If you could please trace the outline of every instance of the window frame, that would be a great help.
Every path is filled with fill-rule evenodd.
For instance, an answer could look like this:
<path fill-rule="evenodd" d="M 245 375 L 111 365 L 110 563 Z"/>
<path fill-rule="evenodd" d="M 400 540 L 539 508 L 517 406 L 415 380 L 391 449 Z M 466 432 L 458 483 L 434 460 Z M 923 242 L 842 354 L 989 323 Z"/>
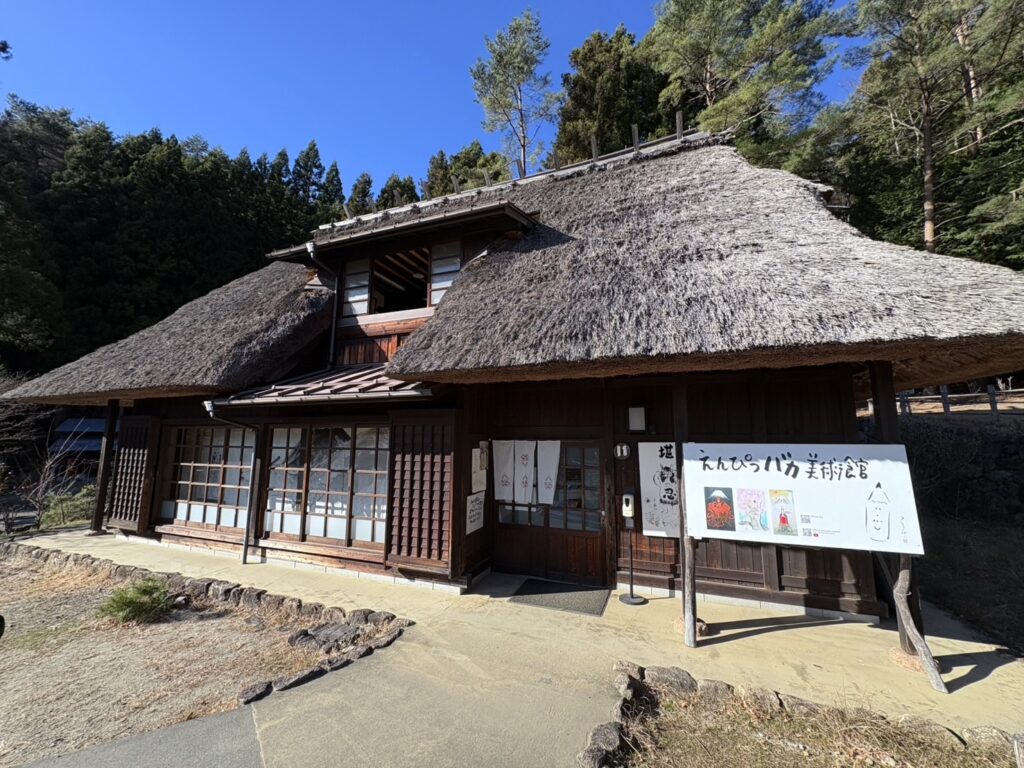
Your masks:
<path fill-rule="evenodd" d="M 391 445 L 391 426 L 388 421 L 377 419 L 355 419 L 348 422 L 332 419 L 266 424 L 268 432 L 265 479 L 261 510 L 263 539 L 270 541 L 294 542 L 335 548 L 369 550 L 383 552 L 387 546 L 388 528 L 392 506 L 391 479 L 393 471 L 393 449 Z M 281 468 L 273 466 L 274 436 L 276 430 L 302 430 L 303 460 L 301 470 L 290 463 Z M 298 493 L 297 513 L 272 509 L 272 495 L 276 492 L 293 492 L 290 488 L 279 488 L 271 484 L 272 473 L 283 469 L 284 473 L 302 471 L 303 477 Z M 383 499 L 384 515 L 378 519 L 371 510 L 371 537 L 380 531 L 381 541 L 361 539 L 355 536 L 355 498 L 372 495 L 374 508 L 378 499 Z M 358 447 L 359 430 L 374 430 L 374 470 L 356 469 L 356 451 L 370 449 Z M 348 447 L 336 449 L 348 451 L 347 467 L 342 470 L 331 465 L 334 449 L 330 443 L 336 430 L 347 430 L 350 436 Z M 327 448 L 328 456 L 327 468 L 312 466 L 314 433 L 318 430 L 328 430 Z M 275 531 L 271 523 L 271 514 L 290 514 L 298 516 L 298 533 L 284 533 L 284 520 Z M 373 471 L 375 493 L 356 493 L 356 473 Z M 330 491 L 332 473 L 344 471 L 348 474 L 347 490 Z M 344 497 L 347 501 L 344 515 L 332 515 L 329 511 L 331 497 Z M 331 519 L 344 521 L 344 537 L 327 537 L 328 524 Z M 324 512 L 311 511 L 311 494 L 324 495 Z M 318 473 L 326 474 L 326 489 L 311 488 L 311 478 Z M 322 519 L 324 535 L 310 532 L 310 519 Z M 388 454 L 383 468 L 378 468 L 383 450 Z M 382 476 L 384 493 L 375 492 Z M 386 446 L 382 447 L 382 432 L 387 433 Z"/>
<path fill-rule="evenodd" d="M 556 487 L 554 504 L 518 504 L 514 502 L 496 501 L 496 519 L 500 526 L 551 531 L 574 535 L 600 535 L 606 523 L 603 513 L 605 500 L 605 491 L 602 479 L 602 449 L 599 441 L 575 440 L 562 440 L 560 446 L 558 481 Z M 579 468 L 581 486 L 580 528 L 573 528 L 568 525 L 570 509 L 567 502 L 566 471 L 577 467 L 567 467 L 566 452 L 571 449 L 580 449 L 581 461 Z M 596 497 L 596 506 L 588 508 L 587 501 L 591 499 L 586 486 L 586 475 L 588 471 L 597 472 Z M 561 513 L 561 525 L 552 525 L 552 509 Z M 595 450 L 597 454 L 596 461 L 591 464 L 587 463 L 587 450 Z M 588 528 L 588 521 L 596 519 L 596 528 Z M 503 513 L 511 513 L 512 520 L 502 520 Z M 538 513 L 541 521 L 536 522 Z"/>
<path fill-rule="evenodd" d="M 159 517 L 160 523 L 214 531 L 237 533 L 245 531 L 252 490 L 252 460 L 257 448 L 254 430 L 208 424 L 180 424 L 168 424 L 167 455 L 171 460 L 164 464 L 158 479 L 162 487 Z M 196 488 L 204 489 L 202 499 L 192 497 Z M 222 452 L 219 462 L 212 461 L 215 449 Z M 200 519 L 192 518 L 197 506 L 202 508 Z M 211 506 L 215 511 L 212 523 L 207 519 Z M 185 505 L 184 517 L 179 516 L 179 505 Z M 240 442 L 233 443 L 233 434 L 240 433 Z M 187 498 L 181 498 L 181 487 L 187 488 Z M 228 514 L 232 514 L 233 524 L 224 523 Z M 215 488 L 217 497 L 211 499 L 208 493 Z M 226 482 L 236 472 L 237 482 Z M 183 479 L 182 472 L 187 467 L 188 479 Z M 232 461 L 232 452 L 237 452 L 237 461 Z M 218 479 L 211 482 L 212 473 L 217 473 Z M 166 515 L 167 505 L 171 505 L 171 515 Z M 219 432 L 222 439 L 214 440 Z M 205 451 L 207 460 L 201 460 Z"/>

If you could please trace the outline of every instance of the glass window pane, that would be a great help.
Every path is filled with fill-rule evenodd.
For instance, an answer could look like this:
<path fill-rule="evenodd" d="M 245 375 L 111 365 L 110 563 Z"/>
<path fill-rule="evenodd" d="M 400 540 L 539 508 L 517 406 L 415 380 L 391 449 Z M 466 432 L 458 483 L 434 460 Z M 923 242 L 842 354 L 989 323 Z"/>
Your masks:
<path fill-rule="evenodd" d="M 330 515 L 342 517 L 346 516 L 348 512 L 348 494 L 330 495 L 328 501 L 328 506 L 327 511 Z"/>
<path fill-rule="evenodd" d="M 249 501 L 249 491 L 244 489 L 239 491 L 238 506 L 243 509 L 247 508 Z"/>
<path fill-rule="evenodd" d="M 311 493 L 307 502 L 307 512 L 315 514 L 322 515 L 326 513 L 326 497 L 324 494 L 316 493 Z"/>
<path fill-rule="evenodd" d="M 270 465 L 272 467 L 280 467 L 285 465 L 285 463 L 287 452 L 285 448 L 280 448 L 274 447 L 271 452 Z"/>
<path fill-rule="evenodd" d="M 375 456 L 376 452 L 373 450 L 357 450 L 355 458 L 355 468 L 358 469 L 372 470 L 376 467 Z"/>
<path fill-rule="evenodd" d="M 358 496 L 353 498 L 353 516 L 358 517 L 371 517 L 373 509 L 373 498 L 366 496 Z"/>
<path fill-rule="evenodd" d="M 300 533 L 300 526 L 301 516 L 294 514 L 283 514 L 282 533 L 297 535 Z"/>
<path fill-rule="evenodd" d="M 312 536 L 323 537 L 325 533 L 325 525 L 326 521 L 324 517 L 309 515 L 306 519 L 306 534 Z"/>
<path fill-rule="evenodd" d="M 531 524 L 534 526 L 543 526 L 545 523 L 545 516 L 544 507 L 539 506 L 531 508 Z"/>
<path fill-rule="evenodd" d="M 356 433 L 356 448 L 375 448 L 377 444 L 377 428 L 365 427 L 359 427 Z"/>
<path fill-rule="evenodd" d="M 304 440 L 303 429 L 299 428 L 292 428 L 288 430 L 288 443 L 289 447 L 299 446 L 304 444 Z"/>
<path fill-rule="evenodd" d="M 202 483 L 206 483 L 208 470 L 206 467 L 193 467 L 192 482 Z"/>
<path fill-rule="evenodd" d="M 220 525 L 228 527 L 236 527 L 236 519 L 237 517 L 236 510 L 232 508 L 221 508 Z"/>
<path fill-rule="evenodd" d="M 387 510 L 387 498 L 377 497 L 374 502 L 374 516 L 379 519 L 383 519 L 386 518 Z"/>
<path fill-rule="evenodd" d="M 373 531 L 373 523 L 370 519 L 355 518 L 353 521 L 353 538 L 362 541 L 372 541 Z"/>
<path fill-rule="evenodd" d="M 348 449 L 351 445 L 351 432 L 350 428 L 341 427 L 332 429 L 331 434 L 331 447 L 337 449 Z"/>
<path fill-rule="evenodd" d="M 386 496 L 388 488 L 388 476 L 384 472 L 376 475 L 376 493 L 382 495 Z"/>
<path fill-rule="evenodd" d="M 587 531 L 595 532 L 600 531 L 601 525 L 601 518 L 599 514 L 589 512 L 585 514 L 586 528 Z"/>
<path fill-rule="evenodd" d="M 549 527 L 559 529 L 564 528 L 565 522 L 565 515 L 564 511 L 552 507 L 549 511 Z"/>
<path fill-rule="evenodd" d="M 288 431 L 287 429 L 279 428 L 274 428 L 272 435 L 272 446 L 275 448 L 283 448 L 287 447 Z"/>
<path fill-rule="evenodd" d="M 588 510 L 600 510 L 600 496 L 596 493 L 592 493 L 588 491 L 586 495 L 584 507 Z"/>
<path fill-rule="evenodd" d="M 599 470 L 593 469 L 586 469 L 584 473 L 584 484 L 588 492 L 589 491 L 598 491 L 600 487 L 600 474 Z"/>
<path fill-rule="evenodd" d="M 385 543 L 386 532 L 387 528 L 386 523 L 380 522 L 379 521 L 374 524 L 374 541 L 378 543 Z"/>
<path fill-rule="evenodd" d="M 382 449 L 389 449 L 390 445 L 390 427 L 381 427 L 378 431 L 378 447 Z"/>
<path fill-rule="evenodd" d="M 599 467 L 599 449 L 596 447 L 586 447 L 584 450 L 584 460 L 587 467 Z"/>
<path fill-rule="evenodd" d="M 567 528 L 573 530 L 582 530 L 583 522 L 583 512 L 578 510 L 569 510 L 567 517 Z"/>
<path fill-rule="evenodd" d="M 225 470 L 223 482 L 227 485 L 234 485 L 236 486 L 240 484 L 241 474 L 241 470 L 236 468 Z"/>
<path fill-rule="evenodd" d="M 356 472 L 355 493 L 366 493 L 373 494 L 375 486 L 375 475 L 371 472 Z"/>
<path fill-rule="evenodd" d="M 331 491 L 341 492 L 349 490 L 349 471 L 343 471 L 341 472 L 331 472 L 329 486 Z"/>
<path fill-rule="evenodd" d="M 529 522 L 529 508 L 520 506 L 515 508 L 516 512 L 515 523 L 521 525 L 527 525 Z"/>
<path fill-rule="evenodd" d="M 330 430 L 326 428 L 317 428 L 312 431 L 311 441 L 313 449 L 326 449 L 330 447 Z"/>
<path fill-rule="evenodd" d="M 328 472 L 323 470 L 311 470 L 310 474 L 309 485 L 310 491 L 322 491 L 327 489 L 328 481 Z"/>
<path fill-rule="evenodd" d="M 290 470 L 286 472 L 286 483 L 285 487 L 289 489 L 301 489 L 303 482 L 302 471 Z"/>
<path fill-rule="evenodd" d="M 326 519 L 326 536 L 330 538 L 341 539 L 345 539 L 346 535 L 347 518 L 330 517 Z"/>
<path fill-rule="evenodd" d="M 498 510 L 499 518 L 499 522 L 506 524 L 510 524 L 514 523 L 514 510 L 510 507 L 504 505 L 500 505 Z"/>
<path fill-rule="evenodd" d="M 230 447 L 227 452 L 226 463 L 232 465 L 238 466 L 242 464 L 242 447 Z"/>
<path fill-rule="evenodd" d="M 239 491 L 235 488 L 224 488 L 222 496 L 222 500 L 225 505 L 237 506 Z"/>
<path fill-rule="evenodd" d="M 381 450 L 377 452 L 376 470 L 386 472 L 389 467 L 389 451 Z"/>
<path fill-rule="evenodd" d="M 565 450 L 565 462 L 567 467 L 578 467 L 582 466 L 582 448 L 569 446 Z"/>
<path fill-rule="evenodd" d="M 228 435 L 228 442 L 229 446 L 241 446 L 243 443 L 244 433 L 248 430 L 236 429 L 234 428 L 229 430 Z"/>
<path fill-rule="evenodd" d="M 346 449 L 336 449 L 331 452 L 331 468 L 335 470 L 347 470 L 350 466 L 351 457 L 350 455 L 350 451 Z"/>
<path fill-rule="evenodd" d="M 284 482 L 284 470 L 276 469 L 270 472 L 269 486 L 272 488 L 283 488 Z"/>
<path fill-rule="evenodd" d="M 220 484 L 222 476 L 222 470 L 218 467 L 214 467 L 209 469 L 206 482 L 213 484 Z"/>

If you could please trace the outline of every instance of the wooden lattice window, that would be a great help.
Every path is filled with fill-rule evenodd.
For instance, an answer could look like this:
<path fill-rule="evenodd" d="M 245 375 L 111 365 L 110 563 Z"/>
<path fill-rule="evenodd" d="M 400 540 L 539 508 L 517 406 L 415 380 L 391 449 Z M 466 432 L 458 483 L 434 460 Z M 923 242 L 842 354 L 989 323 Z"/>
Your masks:
<path fill-rule="evenodd" d="M 390 429 L 385 426 L 349 425 L 311 426 L 272 429 L 266 517 L 266 531 L 269 536 L 297 540 L 324 541 L 335 545 L 380 546 L 385 542 L 388 507 L 388 490 Z"/>
<path fill-rule="evenodd" d="M 168 487 L 161 508 L 161 518 L 183 524 L 219 528 L 244 528 L 247 524 L 252 462 L 255 445 L 254 431 L 237 428 L 203 427 L 180 427 L 173 431 L 173 460 Z"/>

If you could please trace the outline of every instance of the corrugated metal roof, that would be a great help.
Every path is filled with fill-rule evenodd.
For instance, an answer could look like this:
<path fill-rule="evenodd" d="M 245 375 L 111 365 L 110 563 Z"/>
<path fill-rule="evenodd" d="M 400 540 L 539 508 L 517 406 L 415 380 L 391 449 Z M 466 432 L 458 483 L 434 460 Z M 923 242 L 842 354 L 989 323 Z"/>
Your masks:
<path fill-rule="evenodd" d="M 339 402 L 357 400 L 377 400 L 427 398 L 431 397 L 431 391 L 425 384 L 398 380 L 384 375 L 385 362 L 341 367 L 306 375 L 246 391 L 214 401 L 217 406 L 271 406 L 281 404 L 296 404 L 316 402 Z"/>

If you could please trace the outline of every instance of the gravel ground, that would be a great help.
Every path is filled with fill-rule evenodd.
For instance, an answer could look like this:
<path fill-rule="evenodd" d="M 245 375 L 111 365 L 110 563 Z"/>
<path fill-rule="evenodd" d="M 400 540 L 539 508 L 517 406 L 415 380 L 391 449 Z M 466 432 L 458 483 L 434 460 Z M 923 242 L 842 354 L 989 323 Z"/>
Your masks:
<path fill-rule="evenodd" d="M 51 569 L 25 559 L 0 561 L 0 613 L 6 618 L 6 632 L 0 640 L 0 768 L 15 766 L 235 707 L 238 690 L 255 681 L 270 679 L 311 667 L 321 658 L 318 653 L 288 647 L 286 637 L 307 623 L 282 624 L 280 619 L 202 603 L 191 610 L 176 611 L 165 621 L 150 625 L 121 625 L 97 617 L 97 609 L 115 587 L 108 578 L 75 569 Z"/>

